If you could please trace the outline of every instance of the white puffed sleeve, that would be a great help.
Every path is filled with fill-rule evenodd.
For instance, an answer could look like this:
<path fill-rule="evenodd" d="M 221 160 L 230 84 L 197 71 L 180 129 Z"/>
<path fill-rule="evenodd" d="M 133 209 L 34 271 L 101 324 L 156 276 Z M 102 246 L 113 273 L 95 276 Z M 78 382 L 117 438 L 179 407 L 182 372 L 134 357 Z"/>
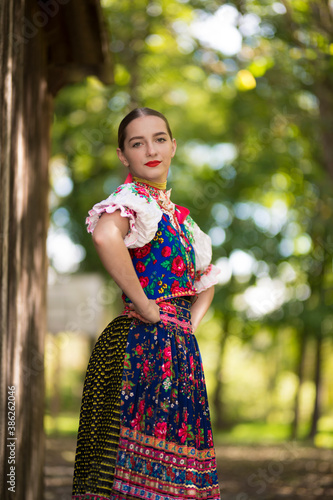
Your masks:
<path fill-rule="evenodd" d="M 111 194 L 108 198 L 94 205 L 86 219 L 87 231 L 92 234 L 100 217 L 104 212 L 108 213 L 112 213 L 119 209 L 122 217 L 128 217 L 130 226 L 129 231 L 123 240 L 128 248 L 135 248 L 142 247 L 153 239 L 155 235 L 160 221 L 163 214 L 156 201 L 147 193 L 143 193 L 130 183 L 119 186 L 115 192 Z"/>
<path fill-rule="evenodd" d="M 192 218 L 188 216 L 184 222 L 192 237 L 192 241 L 191 241 L 195 254 L 196 267 L 195 269 L 196 273 L 195 282 L 194 284 L 197 290 L 197 294 L 209 288 L 217 283 L 218 281 L 217 277 L 220 272 L 219 268 L 211 263 L 212 257 L 212 249 L 211 238 L 199 228 L 199 226 L 194 222 Z"/>

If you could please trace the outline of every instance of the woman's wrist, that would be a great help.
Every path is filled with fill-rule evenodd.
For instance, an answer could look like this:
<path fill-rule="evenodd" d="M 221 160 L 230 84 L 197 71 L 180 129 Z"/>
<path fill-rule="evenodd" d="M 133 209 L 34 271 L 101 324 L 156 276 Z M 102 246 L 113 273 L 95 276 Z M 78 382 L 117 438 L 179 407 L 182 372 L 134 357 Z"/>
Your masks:
<path fill-rule="evenodd" d="M 138 311 L 145 311 L 149 305 L 149 300 L 147 296 L 146 296 L 143 291 L 144 296 L 139 298 L 134 301 L 133 302 L 132 300 L 133 304 Z"/>
<path fill-rule="evenodd" d="M 193 304 L 191 308 L 191 319 L 193 330 L 196 330 L 207 311 L 212 301 L 214 294 L 214 287 L 211 287 L 202 292 L 197 295 L 197 300 Z"/>

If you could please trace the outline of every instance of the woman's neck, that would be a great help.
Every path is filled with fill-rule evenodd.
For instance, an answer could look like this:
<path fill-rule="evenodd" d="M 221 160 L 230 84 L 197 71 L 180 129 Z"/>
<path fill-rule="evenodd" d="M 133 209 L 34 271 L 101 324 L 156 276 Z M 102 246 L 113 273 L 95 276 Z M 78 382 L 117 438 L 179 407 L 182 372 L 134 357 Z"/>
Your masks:
<path fill-rule="evenodd" d="M 159 189 L 164 190 L 166 189 L 167 181 L 161 183 L 157 182 L 155 182 L 145 179 L 140 178 L 133 176 L 133 181 L 136 182 L 143 183 L 156 188 Z"/>

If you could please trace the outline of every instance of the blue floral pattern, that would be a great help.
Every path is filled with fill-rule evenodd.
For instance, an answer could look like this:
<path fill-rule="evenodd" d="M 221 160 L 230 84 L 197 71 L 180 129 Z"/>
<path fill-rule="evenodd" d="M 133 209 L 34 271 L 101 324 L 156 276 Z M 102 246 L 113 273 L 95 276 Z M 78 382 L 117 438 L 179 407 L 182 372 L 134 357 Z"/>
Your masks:
<path fill-rule="evenodd" d="M 180 235 L 171 224 L 169 216 L 164 213 L 158 225 L 158 229 L 152 241 L 140 248 L 130 249 L 132 262 L 137 273 L 142 286 L 148 298 L 158 301 L 173 297 L 196 294 L 196 289 L 194 285 L 195 277 L 195 256 L 193 248 L 187 235 L 185 226 L 181 224 L 185 246 L 182 242 Z M 129 299 L 123 295 L 124 302 L 129 302 Z"/>
<path fill-rule="evenodd" d="M 154 499 L 161 498 L 180 499 L 195 498 L 216 500 L 220 498 L 217 478 L 215 453 L 213 443 L 205 381 L 198 344 L 192 330 L 190 315 L 191 301 L 178 298 L 160 303 L 161 311 L 161 322 L 154 324 L 144 324 L 137 320 L 133 321 L 129 332 L 124 364 L 121 392 L 121 419 L 120 436 L 113 489 L 115 493 L 111 498 L 117 500 L 129 497 Z"/>

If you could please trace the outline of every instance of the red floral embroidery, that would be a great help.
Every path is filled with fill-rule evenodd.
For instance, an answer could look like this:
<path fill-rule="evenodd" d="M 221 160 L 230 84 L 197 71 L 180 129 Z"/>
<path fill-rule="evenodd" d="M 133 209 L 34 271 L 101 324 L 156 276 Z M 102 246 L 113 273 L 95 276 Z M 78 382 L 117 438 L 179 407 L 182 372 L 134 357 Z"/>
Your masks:
<path fill-rule="evenodd" d="M 186 472 L 186 481 L 194 482 L 194 476 L 192 472 L 191 471 L 187 471 L 189 472 Z"/>
<path fill-rule="evenodd" d="M 140 401 L 139 406 L 139 412 L 141 416 L 144 412 L 145 407 L 145 403 L 144 401 Z"/>
<path fill-rule="evenodd" d="M 179 277 L 183 276 L 184 272 L 185 272 L 186 268 L 185 264 L 181 256 L 178 256 L 174 258 L 171 266 L 171 272 Z"/>
<path fill-rule="evenodd" d="M 147 360 L 145 360 L 143 368 L 144 375 L 147 376 L 149 372 L 149 361 Z"/>
<path fill-rule="evenodd" d="M 171 293 L 174 294 L 178 293 L 179 292 L 183 291 L 183 289 L 179 286 L 179 284 L 180 286 L 179 281 L 177 281 L 177 280 L 173 282 L 171 286 Z"/>
<path fill-rule="evenodd" d="M 127 380 L 123 381 L 122 389 L 125 391 L 127 391 L 131 390 L 131 385 L 130 381 L 125 381 Z"/>
<path fill-rule="evenodd" d="M 210 484 L 208 485 L 212 485 L 213 481 L 213 480 L 210 474 L 205 474 L 205 477 L 206 481 Z"/>
<path fill-rule="evenodd" d="M 194 360 L 193 356 L 190 356 L 190 366 L 193 371 L 194 364 Z"/>
<path fill-rule="evenodd" d="M 140 421 L 142 417 L 142 416 L 138 414 L 140 413 L 136 413 L 136 417 L 131 421 L 131 426 L 132 426 L 134 430 L 140 430 Z"/>
<path fill-rule="evenodd" d="M 136 270 L 141 273 L 145 271 L 146 270 L 146 266 L 140 261 L 138 261 L 135 267 L 136 267 Z"/>
<path fill-rule="evenodd" d="M 142 288 L 144 288 L 148 286 L 149 282 L 149 278 L 145 276 L 146 277 L 139 277 L 139 280 L 141 284 Z"/>
<path fill-rule="evenodd" d="M 160 438 L 164 438 L 166 436 L 167 430 L 167 423 L 165 422 L 158 422 L 155 427 L 154 433 L 156 437 Z"/>
<path fill-rule="evenodd" d="M 136 186 L 136 191 L 140 194 L 144 195 L 145 197 L 149 197 L 149 191 L 145 188 L 141 186 Z"/>
<path fill-rule="evenodd" d="M 162 374 L 162 380 L 163 380 L 168 377 L 171 377 L 171 362 L 169 361 L 162 365 L 163 376 Z"/>
<path fill-rule="evenodd" d="M 188 435 L 188 426 L 184 423 L 182 423 L 182 426 L 178 431 L 179 436 L 181 440 L 181 443 L 185 443 L 186 440 Z"/>
<path fill-rule="evenodd" d="M 164 351 L 164 357 L 167 359 L 171 359 L 171 355 L 172 355 L 171 351 L 171 347 L 169 346 L 165 348 Z"/>
<path fill-rule="evenodd" d="M 151 249 L 151 243 L 148 243 L 142 247 L 134 249 L 134 255 L 138 258 L 142 258 L 146 256 L 150 253 Z"/>
<path fill-rule="evenodd" d="M 200 271 L 200 270 L 195 273 L 195 281 L 199 281 L 200 280 L 202 276 L 208 275 L 211 271 L 212 267 L 212 264 L 210 264 L 204 271 Z"/>
<path fill-rule="evenodd" d="M 177 314 L 177 311 L 175 307 L 174 306 L 167 303 L 161 303 L 160 308 L 165 312 L 172 314 Z M 178 284 L 179 286 L 179 281 Z"/>
<path fill-rule="evenodd" d="M 213 446 L 213 444 L 212 431 L 210 430 L 208 430 L 208 444 L 209 446 Z"/>
<path fill-rule="evenodd" d="M 171 254 L 171 248 L 168 246 L 166 246 L 162 248 L 161 252 L 163 257 L 169 257 Z"/>

